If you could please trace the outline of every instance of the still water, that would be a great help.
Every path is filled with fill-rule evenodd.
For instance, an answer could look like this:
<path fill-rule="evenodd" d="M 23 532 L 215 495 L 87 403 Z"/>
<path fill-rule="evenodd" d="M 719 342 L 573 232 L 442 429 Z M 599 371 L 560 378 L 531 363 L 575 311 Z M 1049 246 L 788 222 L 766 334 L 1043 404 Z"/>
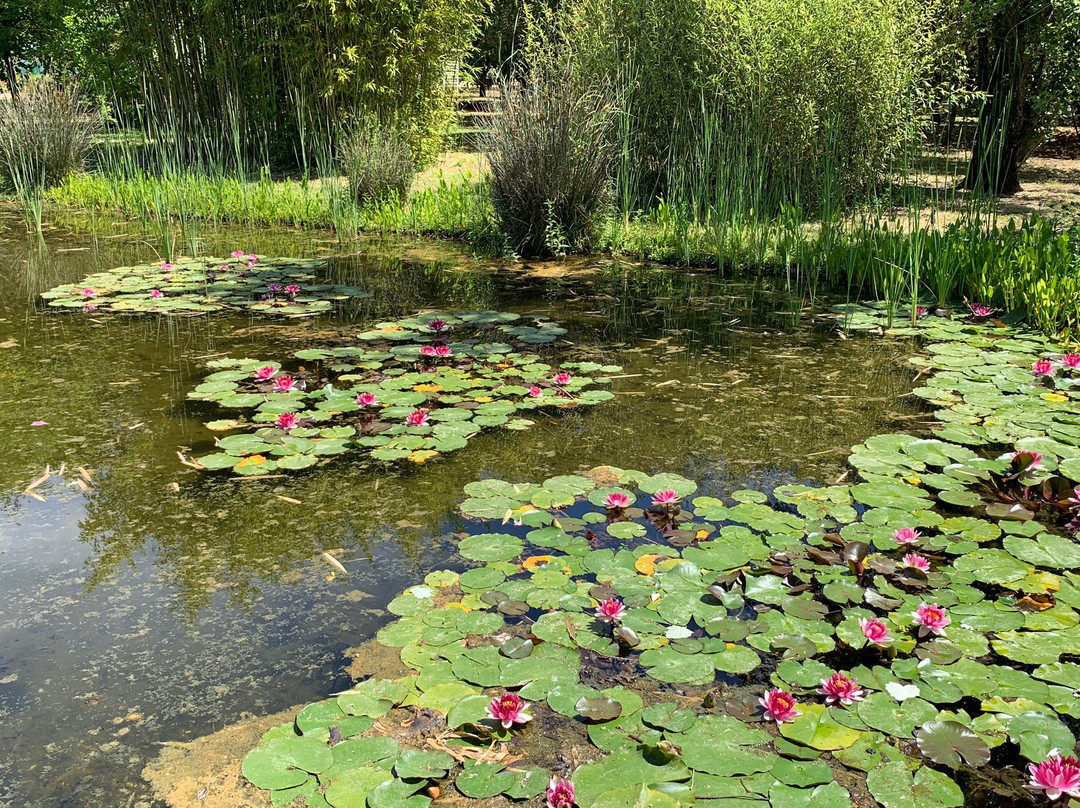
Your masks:
<path fill-rule="evenodd" d="M 451 536 L 462 524 L 454 509 L 464 483 L 480 478 L 536 480 L 601 464 L 682 474 L 697 479 L 705 496 L 799 480 L 830 482 L 842 477 L 847 448 L 872 434 L 918 424 L 904 342 L 844 339 L 798 315 L 803 305 L 767 280 L 736 284 L 688 271 L 599 261 L 527 265 L 479 261 L 460 246 L 425 242 L 375 242 L 342 246 L 322 234 L 238 229 L 201 232 L 199 252 L 222 256 L 237 248 L 266 255 L 327 256 L 332 277 L 374 293 L 335 315 L 294 322 L 220 316 L 173 319 L 45 312 L 38 293 L 99 270 L 161 259 L 152 243 L 132 226 L 97 221 L 91 229 L 69 225 L 28 240 L 19 216 L 0 214 L 0 553 L 0 806 L 71 807 L 156 806 L 139 773 L 164 742 L 194 738 L 253 714 L 266 714 L 347 686 L 347 649 L 368 639 L 388 618 L 385 603 L 432 568 L 456 565 Z M 350 455 L 283 479 L 235 481 L 182 467 L 176 451 L 205 454 L 213 440 L 202 424 L 212 411 L 184 402 L 212 357 L 274 358 L 362 331 L 370 323 L 427 308 L 505 310 L 549 315 L 567 327 L 563 357 L 623 365 L 616 400 L 577 414 L 543 418 L 528 432 L 486 431 L 461 451 L 421 467 L 384 466 Z M 320 554 L 332 549 L 350 573 L 335 573 Z"/>

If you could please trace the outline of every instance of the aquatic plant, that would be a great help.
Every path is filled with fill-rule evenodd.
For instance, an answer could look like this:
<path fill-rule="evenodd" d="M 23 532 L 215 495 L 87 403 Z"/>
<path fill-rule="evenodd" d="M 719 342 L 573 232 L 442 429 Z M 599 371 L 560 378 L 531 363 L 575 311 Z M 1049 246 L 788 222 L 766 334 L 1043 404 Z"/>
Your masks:
<path fill-rule="evenodd" d="M 515 347 L 550 344 L 566 330 L 544 317 L 524 318 L 512 313 L 482 312 L 431 313 L 379 324 L 357 336 L 362 345 L 308 349 L 296 352 L 297 370 L 285 372 L 282 363 L 248 359 L 224 359 L 211 362 L 214 371 L 187 396 L 244 415 L 208 421 L 207 427 L 219 431 L 241 431 L 216 440 L 219 451 L 188 462 L 205 469 L 226 469 L 245 476 L 311 467 L 321 458 L 356 451 L 369 452 L 373 459 L 384 461 L 406 459 L 419 464 L 462 447 L 483 428 L 499 426 L 517 430 L 529 428 L 533 422 L 522 415 L 547 409 L 555 411 L 600 403 L 613 397 L 610 391 L 593 388 L 607 380 L 585 374 L 617 372 L 618 367 L 591 362 L 563 362 L 561 366 L 578 372 L 564 386 L 554 387 L 549 380 L 553 366 L 539 355 L 519 352 Z M 283 412 L 296 417 L 286 429 L 278 419 Z M 454 343 L 442 341 L 452 332 Z M 431 329 L 432 320 L 443 326 Z"/>
<path fill-rule="evenodd" d="M 1029 765 L 1030 780 L 1029 787 L 1043 792 L 1049 800 L 1054 801 L 1065 795 L 1080 799 L 1080 761 L 1071 755 L 1063 757 L 1056 750 L 1049 755 L 1047 760 L 1037 764 L 1033 763 Z"/>
<path fill-rule="evenodd" d="M 173 263 L 118 268 L 89 276 L 79 283 L 58 286 L 40 295 L 52 308 L 81 309 L 87 297 L 95 297 L 98 312 L 104 313 L 191 315 L 222 311 L 239 311 L 292 318 L 310 316 L 333 310 L 335 303 L 370 297 L 369 293 L 358 287 L 319 282 L 318 276 L 325 268 L 325 262 L 317 259 L 263 258 L 257 262 L 242 251 L 234 251 L 231 260 L 213 258 L 177 260 Z"/>
<path fill-rule="evenodd" d="M 516 693 L 508 692 L 492 699 L 487 708 L 488 717 L 497 722 L 505 729 L 509 729 L 518 724 L 523 724 L 532 720 L 532 716 L 527 711 L 530 705 Z"/>
<path fill-rule="evenodd" d="M 772 721 L 778 724 L 795 721 L 802 713 L 797 708 L 796 699 L 789 693 L 779 688 L 775 688 L 766 692 L 759 702 L 764 709 L 764 718 L 768 721 Z"/>
<path fill-rule="evenodd" d="M 826 705 L 840 704 L 846 707 L 863 700 L 865 696 L 863 688 L 859 687 L 856 679 L 848 677 L 836 671 L 827 679 L 822 679 L 819 693 L 825 696 Z"/>

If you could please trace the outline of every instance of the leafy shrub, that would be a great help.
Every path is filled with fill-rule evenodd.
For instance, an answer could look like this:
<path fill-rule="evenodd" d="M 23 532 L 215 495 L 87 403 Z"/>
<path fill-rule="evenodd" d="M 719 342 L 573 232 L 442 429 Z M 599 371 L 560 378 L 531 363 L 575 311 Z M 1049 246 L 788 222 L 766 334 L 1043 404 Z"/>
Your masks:
<path fill-rule="evenodd" d="M 79 93 L 75 88 L 59 85 L 47 77 L 27 82 L 16 99 L 0 101 L 0 184 L 8 186 L 20 194 L 57 185 L 71 172 L 82 167 L 101 120 L 81 102 Z"/>
<path fill-rule="evenodd" d="M 485 144 L 491 168 L 490 180 L 492 205 L 512 250 L 522 255 L 545 255 L 585 249 L 590 245 L 610 202 L 610 176 L 614 153 L 612 138 L 614 114 L 602 91 L 589 90 L 565 76 L 550 76 L 518 90 L 503 86 L 503 104 Z"/>
<path fill-rule="evenodd" d="M 339 157 L 347 177 L 350 195 L 358 204 L 363 205 L 391 198 L 404 199 L 416 170 L 410 142 L 406 134 L 400 129 L 391 125 L 381 124 L 373 118 L 366 118 L 359 121 L 347 131 L 341 143 Z"/>
<path fill-rule="evenodd" d="M 695 213 L 731 207 L 774 214 L 790 204 L 808 211 L 850 200 L 885 177 L 901 155 L 917 141 L 929 111 L 928 73 L 936 67 L 930 20 L 935 3 L 918 0 L 816 0 L 739 0 L 718 4 L 703 0 L 583 0 L 567 7 L 556 27 L 533 35 L 547 47 L 568 55 L 585 82 L 607 81 L 626 88 L 623 158 L 620 173 L 625 210 L 651 206 L 657 198 L 694 204 Z"/>

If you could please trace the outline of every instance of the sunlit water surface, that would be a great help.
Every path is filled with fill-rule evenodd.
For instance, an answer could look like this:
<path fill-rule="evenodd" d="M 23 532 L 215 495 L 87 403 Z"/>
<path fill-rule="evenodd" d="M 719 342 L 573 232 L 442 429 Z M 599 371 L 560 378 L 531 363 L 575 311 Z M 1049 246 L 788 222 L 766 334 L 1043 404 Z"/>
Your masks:
<path fill-rule="evenodd" d="M 797 315 L 803 304 L 765 282 L 734 284 L 693 272 L 601 262 L 524 266 L 477 261 L 456 245 L 382 242 L 342 247 L 322 234 L 236 230 L 199 233 L 201 254 L 224 255 L 237 247 L 267 255 L 329 255 L 334 276 L 374 292 L 335 316 L 286 322 L 223 316 L 174 319 L 51 313 L 36 300 L 40 291 L 95 271 L 160 259 L 150 239 L 126 225 L 97 222 L 93 231 L 52 229 L 42 243 L 26 237 L 20 217 L 0 213 L 0 681 L 0 806 L 153 806 L 139 773 L 164 742 L 201 736 L 250 714 L 268 713 L 348 686 L 346 649 L 369 638 L 389 618 L 383 607 L 395 593 L 436 567 L 457 565 L 451 536 L 462 524 L 454 509 L 464 483 L 480 478 L 536 480 L 601 464 L 685 474 L 714 496 L 796 480 L 827 482 L 843 477 L 847 447 L 917 415 L 904 343 L 840 338 Z M 498 309 L 549 315 L 567 326 L 565 357 L 623 365 L 616 400 L 579 414 L 540 418 L 529 432 L 485 432 L 459 452 L 420 467 L 385 466 L 346 457 L 284 479 L 236 481 L 187 469 L 178 462 L 177 449 L 205 454 L 213 440 L 202 424 L 210 412 L 184 402 L 214 356 L 284 357 L 303 347 L 360 332 L 365 324 L 425 308 Z M 350 574 L 335 573 L 320 555 L 337 549 Z M 48 468 L 57 473 L 27 494 L 23 491 Z"/>

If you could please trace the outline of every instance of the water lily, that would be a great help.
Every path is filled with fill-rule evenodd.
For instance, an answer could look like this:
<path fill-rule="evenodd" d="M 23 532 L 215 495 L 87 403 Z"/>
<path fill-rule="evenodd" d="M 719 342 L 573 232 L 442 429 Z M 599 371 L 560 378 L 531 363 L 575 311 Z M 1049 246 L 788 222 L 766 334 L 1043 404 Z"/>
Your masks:
<path fill-rule="evenodd" d="M 917 318 L 921 319 L 926 317 L 929 315 L 929 311 L 928 307 L 920 305 L 916 307 L 915 312 Z"/>
<path fill-rule="evenodd" d="M 1020 450 L 1012 453 L 1009 457 L 1010 461 L 1016 461 L 1018 458 L 1023 459 L 1027 457 L 1032 459 L 1027 467 L 1027 470 L 1034 470 L 1043 468 L 1041 464 L 1044 458 L 1042 454 L 1038 452 L 1030 450 Z"/>
<path fill-rule="evenodd" d="M 38 420 L 31 422 L 31 427 L 37 427 L 47 425 L 47 422 L 43 420 Z"/>
<path fill-rule="evenodd" d="M 172 267 L 171 263 L 165 262 L 160 266 L 161 271 L 166 272 L 171 271 Z"/>
<path fill-rule="evenodd" d="M 902 528 L 895 531 L 893 535 L 893 540 L 900 544 L 912 544 L 916 543 L 922 538 L 922 534 L 917 530 L 913 528 Z"/>
<path fill-rule="evenodd" d="M 569 384 L 572 379 L 572 375 L 569 373 L 564 371 L 556 374 L 553 380 L 556 385 L 563 386 Z"/>
<path fill-rule="evenodd" d="M 1046 760 L 1037 764 L 1029 764 L 1030 781 L 1027 788 L 1043 791 L 1050 801 L 1058 800 L 1064 793 L 1074 798 L 1080 798 L 1080 762 L 1073 756 L 1062 757 L 1056 749 L 1050 752 Z"/>
<path fill-rule="evenodd" d="M 543 389 L 537 386 L 533 386 L 528 389 L 528 394 L 530 397 L 537 398 L 543 396 Z"/>
<path fill-rule="evenodd" d="M 373 406 L 378 403 L 376 395 L 373 393 L 368 392 L 359 394 L 356 399 L 356 403 L 361 406 Z"/>
<path fill-rule="evenodd" d="M 920 604 L 916 611 L 912 613 L 914 623 L 920 627 L 919 632 L 920 636 L 925 636 L 930 633 L 937 635 L 943 635 L 947 626 L 951 623 L 951 619 L 944 608 L 933 604 L 924 603 Z"/>
<path fill-rule="evenodd" d="M 678 503 L 680 499 L 675 491 L 671 489 L 666 489 L 655 493 L 652 498 L 653 505 L 667 507 Z"/>
<path fill-rule="evenodd" d="M 274 380 L 274 391 L 278 393 L 286 393 L 298 389 L 296 381 L 290 375 L 283 375 Z"/>
<path fill-rule="evenodd" d="M 84 288 L 80 290 L 81 297 L 82 296 L 85 298 L 90 298 L 95 296 L 96 294 L 95 290 L 91 288 Z"/>
<path fill-rule="evenodd" d="M 254 375 L 257 380 L 263 381 L 271 379 L 277 371 L 272 365 L 267 365 L 258 368 L 254 371 Z"/>
<path fill-rule="evenodd" d="M 622 509 L 628 507 L 630 503 L 630 497 L 626 493 L 618 492 L 614 492 L 607 495 L 603 503 L 606 509 Z"/>
<path fill-rule="evenodd" d="M 570 780 L 551 778 L 546 793 L 546 800 L 548 808 L 569 808 L 575 803 L 575 790 L 573 784 Z"/>
<path fill-rule="evenodd" d="M 284 291 L 289 295 L 293 297 L 300 293 L 301 289 L 299 285 L 291 284 L 284 287 Z"/>
<path fill-rule="evenodd" d="M 904 567 L 913 568 L 925 572 L 929 571 L 931 566 L 929 560 L 919 554 L 913 553 L 908 553 L 903 558 L 903 563 Z"/>
<path fill-rule="evenodd" d="M 886 624 L 881 620 L 877 618 L 859 618 L 859 624 L 860 628 L 865 638 L 871 643 L 882 648 L 892 642 L 892 638 L 889 636 L 890 630 Z"/>
<path fill-rule="evenodd" d="M 993 314 L 995 310 L 991 307 L 983 304 L 974 303 L 976 304 L 968 304 L 972 314 L 973 315 L 978 318 L 986 318 Z"/>
<path fill-rule="evenodd" d="M 284 430 L 288 431 L 296 426 L 298 419 L 297 414 L 290 412 L 285 413 L 281 413 L 276 420 L 276 426 Z"/>
<path fill-rule="evenodd" d="M 1055 364 L 1050 360 L 1044 358 L 1037 361 L 1033 364 L 1031 372 L 1033 376 L 1042 377 L 1053 377 L 1055 372 Z"/>
<path fill-rule="evenodd" d="M 452 349 L 448 346 L 444 345 L 440 345 L 435 348 L 435 352 L 438 357 L 442 358 L 446 358 L 452 356 Z"/>
<path fill-rule="evenodd" d="M 158 289 L 154 289 L 149 293 L 149 297 L 153 299 L 158 299 L 163 297 L 163 292 Z"/>
<path fill-rule="evenodd" d="M 425 345 L 420 348 L 420 354 L 429 357 L 433 357 L 437 355 L 436 348 L 431 345 Z"/>
<path fill-rule="evenodd" d="M 97 306 L 91 303 L 87 303 L 82 308 L 82 313 L 92 313 L 97 310 Z"/>
<path fill-rule="evenodd" d="M 600 602 L 596 610 L 596 617 L 603 622 L 608 623 L 618 622 L 625 616 L 626 608 L 622 601 L 617 598 L 612 598 Z"/>
<path fill-rule="evenodd" d="M 1074 505 L 1080 506 L 1080 487 L 1075 487 L 1072 493 L 1072 496 L 1068 498 L 1068 502 Z"/>
<path fill-rule="evenodd" d="M 765 709 L 764 716 L 766 720 L 774 721 L 778 724 L 794 721 L 801 713 L 797 708 L 796 698 L 782 689 L 776 688 L 765 693 L 764 697 L 760 698 L 759 702 Z"/>
<path fill-rule="evenodd" d="M 423 426 L 428 424 L 429 420 L 428 414 L 422 410 L 415 410 L 406 417 L 406 424 L 410 426 Z"/>
<path fill-rule="evenodd" d="M 1076 369 L 1080 368 L 1080 354 L 1074 353 L 1068 353 L 1063 356 L 1060 361 L 1063 366 L 1072 369 Z"/>
<path fill-rule="evenodd" d="M 283 289 L 282 285 L 278 283 L 270 283 L 268 286 L 269 290 L 274 293 L 279 292 Z"/>
<path fill-rule="evenodd" d="M 515 724 L 522 724 L 531 720 L 532 716 L 526 712 L 530 704 L 522 700 L 520 696 L 514 693 L 506 693 L 501 696 L 494 697 L 487 708 L 487 713 L 490 718 L 500 723 L 504 729 L 509 729 Z"/>
<path fill-rule="evenodd" d="M 256 262 L 259 258 L 260 257 L 256 254 L 252 253 L 247 255 L 246 258 L 249 262 Z"/>
<path fill-rule="evenodd" d="M 830 678 L 821 680 L 822 687 L 818 692 L 826 696 L 826 705 L 832 705 L 838 703 L 844 706 L 849 706 L 853 703 L 864 699 L 864 690 L 858 684 L 856 679 L 847 677 L 837 671 Z"/>
<path fill-rule="evenodd" d="M 230 254 L 234 258 L 244 258 L 246 255 L 244 251 L 240 250 L 235 250 Z"/>
<path fill-rule="evenodd" d="M 447 322 L 441 319 L 434 319 L 428 322 L 428 328 L 434 331 L 439 332 L 446 330 L 450 327 Z"/>

